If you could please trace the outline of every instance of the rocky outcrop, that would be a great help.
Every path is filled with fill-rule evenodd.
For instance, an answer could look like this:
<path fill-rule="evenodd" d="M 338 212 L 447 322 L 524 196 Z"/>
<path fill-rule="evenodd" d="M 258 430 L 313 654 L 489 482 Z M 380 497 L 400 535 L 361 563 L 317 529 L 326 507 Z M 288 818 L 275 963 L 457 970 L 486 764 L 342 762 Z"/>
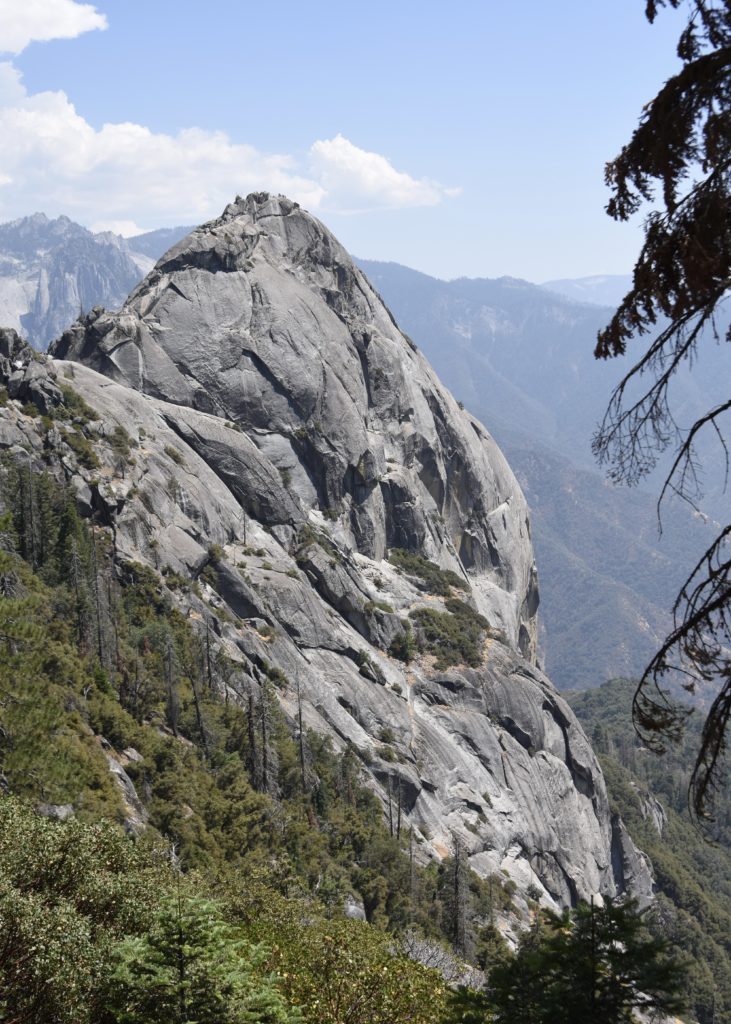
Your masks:
<path fill-rule="evenodd" d="M 53 350 L 58 357 L 79 360 L 119 382 L 154 397 L 212 415 L 243 430 L 305 508 L 336 516 L 344 543 L 379 562 L 391 546 L 419 550 L 445 567 L 469 571 L 478 607 L 530 657 L 534 649 L 536 597 L 527 508 L 519 487 L 493 440 L 441 386 L 423 357 L 398 329 L 386 308 L 342 247 L 321 224 L 287 199 L 255 195 L 230 205 L 221 218 L 195 231 L 165 255 L 118 314 L 99 312 L 65 334 Z"/>
<path fill-rule="evenodd" d="M 130 559 L 147 563 L 168 578 L 188 577 L 199 585 L 171 591 L 182 612 L 209 630 L 239 671 L 220 683 L 233 699 L 268 673 L 276 672 L 284 711 L 295 721 L 301 696 L 304 724 L 357 751 L 391 818 L 413 826 L 419 857 L 444 857 L 458 837 L 478 872 L 504 871 L 524 889 L 538 885 L 546 900 L 561 905 L 630 885 L 632 844 L 611 818 L 601 770 L 572 712 L 534 663 L 537 586 L 525 501 L 514 477 L 485 428 L 459 408 L 339 244 L 316 220 L 282 197 L 255 195 L 234 204 L 167 254 L 116 315 L 96 310 L 60 338 L 52 357 L 23 366 L 14 387 L 40 403 L 30 385 L 40 371 L 46 395 L 69 387 L 100 415 L 78 426 L 100 464 L 86 470 L 63 433 L 24 413 L 19 401 L 9 401 L 0 417 L 0 446 L 23 445 L 74 482 L 82 509 L 110 527 L 120 568 Z M 438 636 L 405 664 L 408 633 L 434 624 Z M 134 457 L 119 458 L 118 428 L 128 430 Z M 392 548 L 405 549 L 413 558 L 386 559 Z M 472 647 L 459 646 L 472 628 Z"/>

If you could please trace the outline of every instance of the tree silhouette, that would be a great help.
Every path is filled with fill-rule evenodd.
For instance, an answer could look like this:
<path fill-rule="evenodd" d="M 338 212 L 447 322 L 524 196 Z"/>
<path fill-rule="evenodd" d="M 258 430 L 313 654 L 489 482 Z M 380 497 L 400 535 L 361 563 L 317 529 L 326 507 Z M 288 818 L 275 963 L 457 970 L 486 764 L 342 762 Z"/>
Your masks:
<path fill-rule="evenodd" d="M 616 387 L 592 446 L 599 462 L 609 465 L 612 480 L 635 484 L 653 469 L 662 453 L 671 452 L 670 466 L 661 488 L 658 511 L 666 497 L 674 493 L 696 507 L 701 495 L 697 449 L 699 438 L 714 433 L 723 446 L 728 470 L 728 451 L 723 433 L 724 417 L 731 409 L 731 398 L 708 409 L 688 428 L 679 427 L 668 391 L 676 371 L 696 357 L 699 343 L 721 338 L 720 319 L 731 281 L 731 0 L 687 0 L 689 16 L 676 49 L 683 65 L 645 108 L 632 138 L 617 158 L 607 164 L 605 177 L 612 194 L 606 210 L 615 220 L 626 221 L 654 196 L 657 184 L 662 198 L 646 218 L 644 242 L 634 269 L 633 284 L 606 328 L 599 333 L 595 356 L 602 359 L 623 355 L 632 337 L 658 332 L 642 355 Z M 698 819 L 708 816 L 713 790 L 719 783 L 724 762 L 725 738 L 731 712 L 731 526 L 725 525 L 687 576 L 673 605 L 673 628 L 646 669 L 635 693 L 633 709 L 636 729 L 649 747 L 661 753 L 666 742 L 679 737 L 687 710 L 669 697 L 664 685 L 677 673 L 690 693 L 699 681 L 713 685 L 716 695 L 707 716 L 690 785 L 690 808 Z M 653 22 L 661 6 L 679 8 L 686 0 L 646 0 L 646 17 Z M 731 342 L 731 327 L 724 338 Z"/>

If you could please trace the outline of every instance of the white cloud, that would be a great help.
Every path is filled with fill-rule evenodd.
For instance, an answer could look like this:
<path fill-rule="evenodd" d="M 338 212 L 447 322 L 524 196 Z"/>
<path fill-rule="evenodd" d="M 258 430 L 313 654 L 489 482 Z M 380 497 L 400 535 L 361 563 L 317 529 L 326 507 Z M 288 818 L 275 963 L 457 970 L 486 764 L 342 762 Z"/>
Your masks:
<path fill-rule="evenodd" d="M 111 232 L 116 235 L 120 235 L 126 238 L 144 233 L 146 229 L 138 225 L 135 221 L 127 219 L 120 220 L 107 220 L 95 221 L 89 225 L 89 229 L 94 233 Z"/>
<path fill-rule="evenodd" d="M 446 197 L 458 194 L 460 189 L 446 189 L 437 183 L 426 179 L 416 179 L 404 172 L 396 170 L 385 156 L 359 148 L 339 133 L 332 139 L 315 141 L 310 150 L 310 166 L 326 192 L 325 207 L 340 212 L 362 212 L 366 209 L 379 208 L 398 208 L 420 206 L 436 206 Z"/>
<path fill-rule="evenodd" d="M 28 94 L 14 65 L 0 62 L 0 139 L 8 141 L 0 147 L 0 221 L 41 210 L 53 216 L 63 213 L 85 224 L 121 226 L 126 233 L 139 225 L 149 228 L 168 224 L 199 223 L 217 215 L 235 195 L 259 190 L 285 193 L 309 209 L 346 212 L 435 204 L 454 191 L 396 170 L 385 157 L 358 148 L 342 136 L 315 142 L 307 155 L 308 168 L 302 171 L 292 155 L 262 153 L 250 145 L 234 142 L 225 133 L 191 128 L 172 134 L 156 133 L 136 123 L 105 124 L 97 130 L 82 117 L 62 90 Z"/>
<path fill-rule="evenodd" d="M 0 52 L 18 54 L 33 41 L 46 41 L 54 39 L 73 38 L 87 31 L 107 28 L 107 19 L 90 4 L 76 2 L 72 0 L 0 0 Z"/>
<path fill-rule="evenodd" d="M 235 143 L 224 133 L 190 128 L 173 135 L 152 132 L 146 127 L 131 123 L 105 124 L 97 131 L 78 113 L 63 91 L 26 94 L 16 68 L 0 63 L 0 138 L 13 142 L 0 148 L 0 179 L 11 182 L 0 186 L 0 220 L 43 209 L 51 216 L 62 212 L 84 223 L 126 221 L 155 227 L 165 223 L 201 221 L 219 213 L 235 194 L 262 189 L 289 194 L 304 205 L 317 208 L 323 195 L 323 188 L 311 178 L 298 174 L 291 156 L 263 154 L 249 145 Z"/>

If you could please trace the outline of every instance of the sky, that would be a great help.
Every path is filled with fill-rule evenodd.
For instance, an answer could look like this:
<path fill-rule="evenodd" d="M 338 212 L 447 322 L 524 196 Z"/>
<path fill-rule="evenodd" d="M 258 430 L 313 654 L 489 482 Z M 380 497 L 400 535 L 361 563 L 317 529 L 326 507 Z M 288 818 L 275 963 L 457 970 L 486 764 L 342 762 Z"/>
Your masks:
<path fill-rule="evenodd" d="M 674 53 L 683 13 L 663 10 L 652 27 L 644 19 L 644 0 L 450 0 L 372 0 L 360 4 L 329 0 L 272 0 L 265 4 L 239 0 L 102 0 L 94 5 L 66 0 L 0 0 L 0 96 L 0 223 L 41 210 L 50 216 L 66 215 L 95 230 L 111 229 L 127 235 L 159 227 L 199 223 L 218 215 L 233 196 L 259 190 L 287 193 L 325 222 L 351 253 L 363 258 L 396 261 L 441 278 L 514 276 L 533 281 L 630 272 L 641 242 L 641 215 L 634 223 L 617 225 L 603 212 L 608 196 L 602 169 L 629 138 L 644 105 L 680 65 Z"/>

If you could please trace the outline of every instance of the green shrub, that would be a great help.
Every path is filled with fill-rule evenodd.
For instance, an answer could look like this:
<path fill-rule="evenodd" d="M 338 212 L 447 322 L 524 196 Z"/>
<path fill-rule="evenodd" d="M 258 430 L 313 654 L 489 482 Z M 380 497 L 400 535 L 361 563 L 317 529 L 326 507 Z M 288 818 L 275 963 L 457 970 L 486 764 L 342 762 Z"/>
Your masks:
<path fill-rule="evenodd" d="M 418 629 L 419 646 L 421 650 L 436 657 L 436 668 L 443 668 L 464 663 L 473 667 L 479 666 L 482 661 L 481 638 L 489 624 L 486 619 L 465 603 L 455 598 L 449 598 L 446 603 L 446 612 L 430 608 L 416 609 L 409 614 Z"/>
<path fill-rule="evenodd" d="M 68 431 L 62 431 L 63 439 L 74 452 L 80 465 L 87 469 L 95 469 L 100 467 L 101 463 L 89 439 L 78 429 Z"/>
<path fill-rule="evenodd" d="M 224 558 L 224 551 L 221 545 L 212 542 L 208 549 L 208 557 L 211 562 L 215 564 L 221 562 Z"/>
<path fill-rule="evenodd" d="M 409 623 L 405 621 L 403 631 L 393 639 L 388 649 L 388 653 L 393 657 L 408 664 L 413 658 L 417 649 L 415 639 Z"/>
<path fill-rule="evenodd" d="M 185 465 L 185 460 L 181 453 L 177 449 L 170 445 L 165 445 L 164 450 L 165 454 L 174 462 L 179 466 Z"/>
<path fill-rule="evenodd" d="M 70 418 L 79 420 L 83 423 L 99 420 L 100 416 L 70 385 L 60 384 L 59 386 L 63 396 L 63 405 L 54 409 L 54 417 L 58 419 Z"/>
<path fill-rule="evenodd" d="M 376 610 L 386 613 L 394 613 L 394 608 L 388 602 L 378 601 L 369 601 L 365 603 L 363 609 L 366 614 L 374 613 Z"/>
<path fill-rule="evenodd" d="M 137 444 L 131 437 L 123 426 L 117 424 L 112 433 L 107 440 L 113 452 L 125 460 L 129 458 L 131 452 L 131 448 Z"/>
<path fill-rule="evenodd" d="M 390 550 L 389 560 L 394 566 L 404 573 L 420 580 L 420 589 L 441 596 L 449 596 L 453 587 L 465 591 L 469 589 L 468 584 L 459 576 L 451 570 L 443 570 L 439 566 L 420 555 L 398 548 Z"/>

